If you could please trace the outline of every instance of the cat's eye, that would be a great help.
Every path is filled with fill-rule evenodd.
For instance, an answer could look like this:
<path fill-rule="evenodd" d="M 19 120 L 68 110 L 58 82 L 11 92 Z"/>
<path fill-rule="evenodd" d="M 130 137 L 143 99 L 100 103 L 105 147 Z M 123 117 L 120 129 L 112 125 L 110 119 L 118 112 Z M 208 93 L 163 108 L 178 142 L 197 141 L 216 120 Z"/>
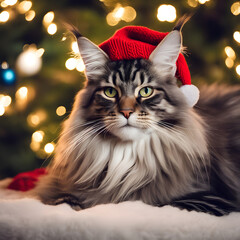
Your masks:
<path fill-rule="evenodd" d="M 144 98 L 151 96 L 153 92 L 153 88 L 149 87 L 143 87 L 139 92 L 140 96 Z"/>
<path fill-rule="evenodd" d="M 108 87 L 104 89 L 104 93 L 107 97 L 112 98 L 116 97 L 117 95 L 117 90 L 112 87 Z"/>

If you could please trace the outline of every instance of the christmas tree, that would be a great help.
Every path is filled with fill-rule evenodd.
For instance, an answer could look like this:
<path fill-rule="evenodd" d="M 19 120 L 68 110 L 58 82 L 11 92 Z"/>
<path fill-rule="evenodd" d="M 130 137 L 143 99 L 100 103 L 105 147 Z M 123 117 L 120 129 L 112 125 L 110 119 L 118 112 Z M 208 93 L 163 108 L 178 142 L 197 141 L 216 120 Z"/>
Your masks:
<path fill-rule="evenodd" d="M 192 81 L 195 85 L 216 83 L 239 84 L 240 70 L 239 59 L 236 53 L 239 49 L 240 39 L 240 27 L 238 23 L 240 11 L 240 2 L 220 0 L 186 0 L 152 1 L 138 0 L 134 1 L 126 0 L 60 0 L 56 1 L 16 0 L 1 0 L 0 5 L 0 33 L 1 37 L 0 52 L 0 171 L 0 178 L 15 176 L 19 172 L 31 170 L 46 165 L 53 156 L 55 147 L 61 128 L 61 123 L 69 116 L 75 95 L 84 85 L 84 65 L 78 53 L 78 49 L 74 38 L 68 34 L 62 22 L 67 22 L 77 26 L 82 34 L 98 44 L 110 37 L 117 29 L 127 25 L 142 25 L 158 31 L 166 32 L 171 30 L 179 17 L 186 13 L 194 13 L 193 17 L 186 25 L 183 30 L 184 45 L 187 46 L 187 60 L 192 76 Z"/>

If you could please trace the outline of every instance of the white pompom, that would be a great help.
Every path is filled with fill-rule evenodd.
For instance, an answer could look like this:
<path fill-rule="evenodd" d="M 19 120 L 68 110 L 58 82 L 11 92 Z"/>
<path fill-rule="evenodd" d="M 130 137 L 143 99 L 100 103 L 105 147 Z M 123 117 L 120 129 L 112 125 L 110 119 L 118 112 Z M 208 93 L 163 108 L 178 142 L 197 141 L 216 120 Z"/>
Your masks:
<path fill-rule="evenodd" d="M 198 102 L 199 98 L 199 93 L 200 93 L 198 88 L 196 86 L 192 85 L 184 85 L 180 87 L 180 89 L 185 96 L 186 98 L 186 100 L 189 106 L 192 107 Z"/>

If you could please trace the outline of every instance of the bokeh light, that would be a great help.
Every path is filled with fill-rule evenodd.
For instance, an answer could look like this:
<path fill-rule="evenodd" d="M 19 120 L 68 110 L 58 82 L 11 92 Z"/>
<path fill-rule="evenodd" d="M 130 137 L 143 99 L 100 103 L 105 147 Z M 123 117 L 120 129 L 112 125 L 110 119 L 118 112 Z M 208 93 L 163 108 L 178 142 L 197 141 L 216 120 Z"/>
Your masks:
<path fill-rule="evenodd" d="M 47 143 L 44 148 L 44 151 L 49 154 L 53 152 L 55 147 L 53 143 Z"/>
<path fill-rule="evenodd" d="M 201 4 L 204 4 L 210 0 L 199 0 L 197 1 Z"/>
<path fill-rule="evenodd" d="M 28 121 L 29 126 L 34 127 L 38 126 L 41 123 L 47 119 L 47 115 L 45 110 L 37 110 L 39 111 L 29 114 L 27 118 L 27 123 Z"/>
<path fill-rule="evenodd" d="M 85 65 L 82 59 L 81 58 L 77 60 L 76 70 L 80 72 L 83 72 L 85 69 Z"/>
<path fill-rule="evenodd" d="M 59 106 L 56 110 L 56 114 L 59 116 L 63 116 L 66 112 L 66 108 L 63 106 Z"/>
<path fill-rule="evenodd" d="M 47 26 L 51 24 L 54 19 L 55 15 L 53 11 L 51 11 L 46 14 L 45 15 L 43 19 L 43 24 Z"/>
<path fill-rule="evenodd" d="M 0 106 L 3 106 L 4 108 L 10 106 L 10 105 L 12 101 L 11 97 L 10 96 L 1 94 L 0 97 Z"/>
<path fill-rule="evenodd" d="M 234 60 L 233 59 L 228 57 L 227 59 L 226 57 L 225 63 L 228 68 L 232 68 L 234 65 Z"/>
<path fill-rule="evenodd" d="M 132 7 L 128 6 L 124 8 L 124 13 L 122 17 L 122 21 L 123 20 L 127 22 L 130 22 L 134 20 L 135 19 L 137 14 L 136 13 L 135 9 Z"/>
<path fill-rule="evenodd" d="M 225 50 L 225 52 L 228 57 L 233 59 L 233 61 L 236 57 L 235 51 L 229 46 L 226 46 L 224 50 Z"/>
<path fill-rule="evenodd" d="M 77 42 L 72 42 L 71 47 L 73 52 L 78 54 L 79 52 L 79 50 Z"/>
<path fill-rule="evenodd" d="M 239 43 L 240 43 L 240 32 L 239 31 L 235 31 L 233 35 L 234 40 Z"/>
<path fill-rule="evenodd" d="M 10 16 L 10 15 L 8 11 L 4 11 L 0 13 L 0 22 L 7 22 L 9 20 Z"/>
<path fill-rule="evenodd" d="M 5 108 L 4 107 L 0 105 L 0 116 L 3 116 L 5 112 Z"/>
<path fill-rule="evenodd" d="M 65 63 L 65 67 L 69 70 L 74 70 L 76 68 L 77 64 L 77 59 L 73 58 L 69 58 Z"/>
<path fill-rule="evenodd" d="M 16 93 L 16 98 L 22 100 L 27 99 L 28 95 L 28 88 L 24 86 L 20 88 L 19 88 Z"/>
<path fill-rule="evenodd" d="M 232 14 L 235 15 L 235 16 L 240 14 L 240 2 L 236 2 L 232 4 L 231 9 Z"/>
<path fill-rule="evenodd" d="M 6 5 L 11 6 L 15 5 L 17 2 L 17 0 L 6 0 L 4 1 Z"/>
<path fill-rule="evenodd" d="M 159 21 L 175 22 L 173 21 L 175 21 L 177 16 L 176 13 L 176 8 L 174 6 L 170 5 L 162 4 L 164 5 L 160 5 L 158 9 L 157 17 Z"/>
<path fill-rule="evenodd" d="M 32 6 L 32 2 L 30 1 L 23 1 L 19 3 L 18 8 L 19 13 L 23 14 L 30 10 Z"/>
<path fill-rule="evenodd" d="M 108 25 L 113 26 L 117 25 L 121 20 L 128 22 L 129 22 L 133 21 L 136 17 L 136 12 L 134 8 L 130 6 L 123 7 L 121 4 L 117 4 L 113 11 L 109 13 L 106 17 L 106 22 L 107 20 Z"/>
<path fill-rule="evenodd" d="M 9 66 L 10 65 L 6 62 L 2 62 L 1 67 L 3 69 L 7 69 Z"/>
<path fill-rule="evenodd" d="M 29 47 L 29 48 L 25 50 L 21 53 L 17 59 L 16 63 L 17 69 L 21 75 L 25 76 L 29 76 L 34 75 L 39 72 L 42 66 L 42 60 L 37 51 L 37 48 L 35 47 Z"/>
<path fill-rule="evenodd" d="M 48 26 L 47 31 L 50 35 L 54 35 L 57 31 L 57 25 L 54 23 L 52 23 Z"/>
<path fill-rule="evenodd" d="M 26 21 L 32 21 L 35 17 L 36 14 L 34 10 L 31 10 L 25 14 L 25 17 Z"/>
<path fill-rule="evenodd" d="M 188 0 L 188 5 L 194 8 L 198 6 L 198 1 L 196 0 Z"/>
<path fill-rule="evenodd" d="M 236 71 L 239 76 L 240 74 L 240 65 L 237 65 L 236 67 Z"/>
<path fill-rule="evenodd" d="M 44 132 L 39 130 L 40 131 L 35 131 L 32 135 L 32 141 L 37 142 L 42 142 L 44 136 Z"/>

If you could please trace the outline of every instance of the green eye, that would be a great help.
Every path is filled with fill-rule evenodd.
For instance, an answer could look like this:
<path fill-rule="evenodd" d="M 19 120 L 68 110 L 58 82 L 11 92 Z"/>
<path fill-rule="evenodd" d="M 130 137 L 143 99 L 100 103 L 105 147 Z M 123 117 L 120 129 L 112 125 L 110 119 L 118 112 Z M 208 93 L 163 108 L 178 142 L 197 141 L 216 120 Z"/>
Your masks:
<path fill-rule="evenodd" d="M 116 89 L 115 89 L 112 87 L 108 87 L 104 89 L 104 92 L 107 97 L 112 98 L 116 97 L 117 93 Z"/>
<path fill-rule="evenodd" d="M 153 88 L 149 87 L 146 87 L 142 88 L 139 92 L 140 96 L 144 98 L 149 97 L 153 92 Z"/>

